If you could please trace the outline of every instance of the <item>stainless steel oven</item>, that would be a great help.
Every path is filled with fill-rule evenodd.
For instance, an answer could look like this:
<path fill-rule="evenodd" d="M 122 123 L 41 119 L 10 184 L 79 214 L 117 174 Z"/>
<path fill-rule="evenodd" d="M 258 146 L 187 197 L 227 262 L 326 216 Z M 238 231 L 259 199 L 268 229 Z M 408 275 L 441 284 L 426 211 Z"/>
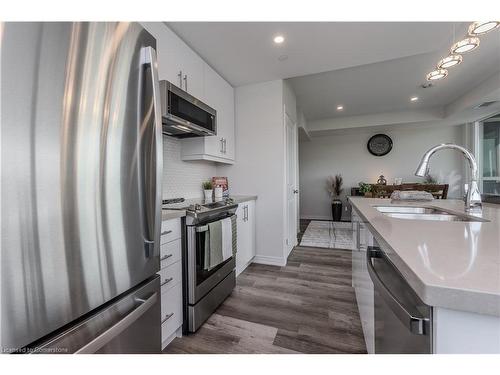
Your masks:
<path fill-rule="evenodd" d="M 367 250 L 367 268 L 374 286 L 375 330 L 375 354 L 432 354 L 432 308 L 424 304 L 380 248 L 369 246 Z"/>
<path fill-rule="evenodd" d="M 186 279 L 185 302 L 186 308 L 185 331 L 194 333 L 231 293 L 235 286 L 235 256 L 237 249 L 237 235 L 236 214 L 237 205 L 230 202 L 216 202 L 202 205 L 196 205 L 193 210 L 189 210 L 186 219 L 186 250 L 187 254 L 185 268 Z M 221 238 L 214 239 L 212 230 L 217 224 L 221 224 L 224 219 L 230 227 L 231 255 L 209 266 L 208 268 L 206 256 L 212 251 L 212 246 L 216 245 Z"/>

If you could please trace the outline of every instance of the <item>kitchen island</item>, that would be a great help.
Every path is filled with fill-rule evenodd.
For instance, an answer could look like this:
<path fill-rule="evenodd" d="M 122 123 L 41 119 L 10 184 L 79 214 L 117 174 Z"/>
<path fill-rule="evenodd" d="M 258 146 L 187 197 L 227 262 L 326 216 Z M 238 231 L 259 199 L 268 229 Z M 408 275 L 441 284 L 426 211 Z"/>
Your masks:
<path fill-rule="evenodd" d="M 469 214 L 464 211 L 464 203 L 460 200 L 435 200 L 431 202 L 392 202 L 388 199 L 363 198 L 351 197 L 350 201 L 353 207 L 353 224 L 360 240 L 353 255 L 353 283 L 363 279 L 364 287 L 358 299 L 362 319 L 368 348 L 374 349 L 374 331 L 370 308 L 373 304 L 373 285 L 371 293 L 366 286 L 371 281 L 364 267 L 356 266 L 366 258 L 355 253 L 366 251 L 370 245 L 379 248 L 396 268 L 411 288 L 425 304 L 432 307 L 432 353 L 500 353 L 500 206 L 485 203 L 481 212 Z M 411 219 L 391 216 L 379 211 L 378 207 L 402 207 L 411 206 L 436 208 L 461 217 L 469 215 L 471 221 L 440 221 Z"/>

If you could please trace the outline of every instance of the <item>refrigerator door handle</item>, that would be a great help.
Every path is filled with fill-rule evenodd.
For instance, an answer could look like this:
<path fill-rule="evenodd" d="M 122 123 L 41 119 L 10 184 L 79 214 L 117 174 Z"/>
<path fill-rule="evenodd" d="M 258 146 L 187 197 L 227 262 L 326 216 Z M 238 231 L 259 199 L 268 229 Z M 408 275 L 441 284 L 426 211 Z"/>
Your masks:
<path fill-rule="evenodd" d="M 153 238 L 145 238 L 144 241 L 147 248 L 146 253 L 146 257 L 159 256 L 160 252 L 161 213 L 162 193 L 163 157 L 162 123 L 161 116 L 161 106 L 157 58 L 156 51 L 150 46 L 144 48 L 145 56 L 144 60 L 146 64 L 150 65 L 150 75 L 152 91 L 154 123 L 154 139 L 151 146 L 155 147 L 154 161 L 155 169 L 154 217 L 153 232 Z M 146 209 L 151 208 L 148 201 L 146 203 Z M 149 218 L 149 214 L 147 211 L 145 217 Z M 146 229 L 147 235 L 152 235 Z"/>
<path fill-rule="evenodd" d="M 81 348 L 75 352 L 78 354 L 91 354 L 96 352 L 120 334 L 130 326 L 149 310 L 157 301 L 158 297 L 156 292 L 145 300 L 137 298 L 135 300 L 141 304 L 129 314 L 119 321 L 114 325 Z"/>

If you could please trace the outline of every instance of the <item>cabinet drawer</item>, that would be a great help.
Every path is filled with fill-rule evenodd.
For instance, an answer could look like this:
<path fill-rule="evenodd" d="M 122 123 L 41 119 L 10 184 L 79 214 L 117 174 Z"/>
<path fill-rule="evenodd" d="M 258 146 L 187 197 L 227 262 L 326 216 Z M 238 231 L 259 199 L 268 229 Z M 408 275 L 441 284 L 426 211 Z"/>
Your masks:
<path fill-rule="evenodd" d="M 180 261 L 172 264 L 160 270 L 158 273 L 160 275 L 161 289 L 162 293 L 182 282 L 182 266 Z"/>
<path fill-rule="evenodd" d="M 181 284 L 178 284 L 167 291 L 161 294 L 161 321 L 163 322 L 161 326 L 162 336 L 162 341 L 166 340 L 170 336 L 181 326 L 183 321 L 182 312 L 182 293 Z"/>
<path fill-rule="evenodd" d="M 181 219 L 173 219 L 171 220 L 163 221 L 161 227 L 161 239 L 160 244 L 164 244 L 181 238 Z"/>
<path fill-rule="evenodd" d="M 179 239 L 161 245 L 160 250 L 160 268 L 162 269 L 168 266 L 177 262 L 181 259 L 181 240 Z"/>

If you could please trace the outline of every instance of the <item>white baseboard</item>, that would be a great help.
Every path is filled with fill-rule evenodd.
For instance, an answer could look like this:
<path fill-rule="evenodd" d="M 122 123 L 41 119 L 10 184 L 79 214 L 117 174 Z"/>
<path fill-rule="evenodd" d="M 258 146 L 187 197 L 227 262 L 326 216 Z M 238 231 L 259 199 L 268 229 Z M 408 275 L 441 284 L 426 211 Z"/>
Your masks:
<path fill-rule="evenodd" d="M 285 266 L 286 264 L 286 259 L 285 259 L 278 257 L 265 256 L 261 255 L 256 255 L 253 259 L 252 263 L 256 263 L 261 264 L 279 266 Z"/>

